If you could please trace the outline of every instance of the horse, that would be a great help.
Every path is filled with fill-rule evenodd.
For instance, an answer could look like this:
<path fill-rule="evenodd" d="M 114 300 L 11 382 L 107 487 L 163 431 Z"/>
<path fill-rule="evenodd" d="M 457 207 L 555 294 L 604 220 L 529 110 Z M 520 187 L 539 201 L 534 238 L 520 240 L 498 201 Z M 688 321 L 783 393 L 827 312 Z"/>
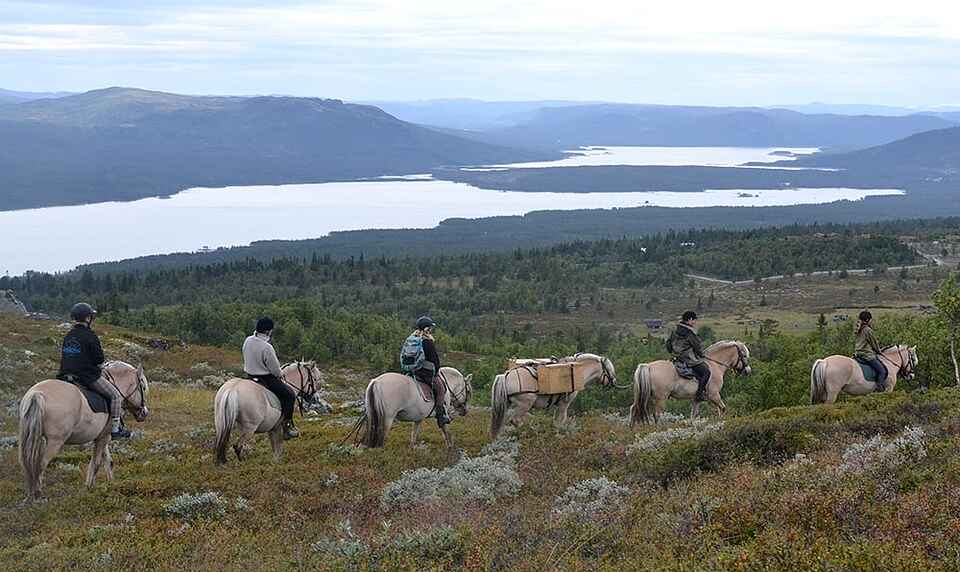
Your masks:
<path fill-rule="evenodd" d="M 634 402 L 630 409 L 631 427 L 651 421 L 651 405 L 653 406 L 652 417 L 654 423 L 658 423 L 666 401 L 670 397 L 693 400 L 696 394 L 698 386 L 697 381 L 683 378 L 678 373 L 674 363 L 666 359 L 643 364 L 639 364 L 634 374 Z M 716 405 L 719 417 L 724 415 L 726 408 L 721 396 L 725 373 L 732 368 L 740 375 L 748 375 L 752 372 L 749 363 L 749 350 L 744 343 L 734 340 L 722 340 L 711 345 L 703 352 L 711 375 L 706 388 L 707 400 Z M 699 414 L 700 402 L 694 401 L 690 416 L 695 419 Z"/>
<path fill-rule="evenodd" d="M 86 398 L 75 384 L 55 379 L 47 379 L 32 386 L 21 399 L 19 411 L 19 459 L 25 473 L 28 498 L 40 498 L 44 470 L 65 444 L 78 445 L 94 441 L 94 451 L 86 473 L 85 486 L 93 487 L 100 468 L 104 467 L 107 480 L 113 479 L 113 465 L 108 445 L 111 439 L 112 424 L 108 413 L 97 413 L 92 410 Z M 123 408 L 131 412 L 140 423 L 150 414 L 146 403 L 148 384 L 142 365 L 135 367 L 121 361 L 107 361 L 102 366 L 102 376 L 116 388 L 123 397 Z"/>
<path fill-rule="evenodd" d="M 552 360 L 525 360 L 524 364 L 496 376 L 491 389 L 491 400 L 492 412 L 490 430 L 491 440 L 496 440 L 502 430 L 505 423 L 509 421 L 516 428 L 523 424 L 532 409 L 547 409 L 555 405 L 554 424 L 558 429 L 566 423 L 569 407 L 580 391 L 558 394 L 541 394 L 534 390 L 525 390 L 524 386 L 537 387 L 534 374 L 527 366 L 542 365 L 546 363 L 569 363 L 576 362 L 586 365 L 585 374 L 585 387 L 598 383 L 604 387 L 616 386 L 617 380 L 614 364 L 607 357 L 589 353 L 579 353 L 572 356 Z"/>
<path fill-rule="evenodd" d="M 366 447 L 373 448 L 383 447 L 388 433 L 395 420 L 414 422 L 414 426 L 411 435 L 410 446 L 414 448 L 419 437 L 423 420 L 429 417 L 434 410 L 434 402 L 426 400 L 421 393 L 418 382 L 408 375 L 388 371 L 370 381 L 364 393 L 365 418 L 363 422 L 365 426 L 361 441 Z M 459 371 L 451 367 L 440 367 L 440 378 L 447 386 L 444 402 L 447 407 L 452 407 L 461 416 L 466 416 L 468 411 L 468 403 L 472 395 L 472 374 L 465 376 Z M 454 443 L 446 426 L 440 426 L 447 448 L 453 450 Z"/>
<path fill-rule="evenodd" d="M 827 403 L 834 403 L 841 392 L 853 395 L 862 395 L 873 393 L 876 387 L 875 382 L 865 380 L 859 362 L 849 356 L 833 355 L 815 361 L 811 370 L 810 398 L 812 404 Z M 888 367 L 888 375 L 885 386 L 885 392 L 893 392 L 899 376 L 908 380 L 914 378 L 918 361 L 916 346 L 894 345 L 882 350 L 880 357 L 894 367 Z"/>
<path fill-rule="evenodd" d="M 279 461 L 282 451 L 282 435 L 281 408 L 279 398 L 269 390 L 252 379 L 231 378 L 221 385 L 216 394 L 214 402 L 214 418 L 216 431 L 215 450 L 215 464 L 227 463 L 227 450 L 234 428 L 238 430 L 239 435 L 233 448 L 238 461 L 242 461 L 244 444 L 256 433 L 269 433 L 275 461 Z M 321 407 L 318 394 L 322 375 L 314 361 L 299 361 L 284 365 L 281 369 L 284 382 L 296 391 L 297 403 L 302 415 L 305 409 L 317 409 Z"/>

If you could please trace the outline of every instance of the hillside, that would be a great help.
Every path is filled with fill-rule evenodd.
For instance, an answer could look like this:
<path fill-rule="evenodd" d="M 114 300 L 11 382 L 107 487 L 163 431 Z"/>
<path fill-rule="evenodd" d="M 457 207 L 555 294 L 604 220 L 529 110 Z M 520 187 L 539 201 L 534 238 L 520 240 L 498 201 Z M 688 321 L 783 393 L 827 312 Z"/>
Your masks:
<path fill-rule="evenodd" d="M 493 447 L 487 447 L 488 411 L 475 406 L 450 429 L 466 460 L 445 454 L 438 431 L 428 423 L 419 446 L 408 448 L 408 424 L 397 424 L 383 450 L 363 450 L 339 445 L 358 412 L 348 406 L 331 415 L 298 421 L 304 436 L 285 444 L 283 462 L 271 463 L 265 438 L 259 435 L 247 460 L 217 468 L 212 461 L 212 402 L 215 386 L 237 366 L 239 354 L 200 346 L 148 349 L 149 335 L 107 328 L 104 339 L 110 356 L 147 364 L 151 414 L 130 442 L 112 444 L 115 478 L 87 491 L 81 483 L 90 451 L 70 446 L 48 468 L 45 503 L 21 504 L 23 485 L 15 458 L 15 416 L 10 402 L 0 410 L 0 561 L 4 569 L 285 569 L 591 569 L 709 570 L 806 569 L 949 570 L 960 542 L 956 526 L 960 461 L 960 401 L 953 389 L 862 397 L 830 406 L 793 405 L 750 414 L 736 407 L 724 422 L 692 423 L 675 414 L 662 426 L 629 430 L 621 410 L 583 413 L 565 431 L 554 432 L 547 416 L 537 414 L 523 430 Z M 54 369 L 58 331 L 52 324 L 17 319 L 0 332 L 0 386 L 9 400 Z M 365 381 L 326 368 L 327 398 L 337 404 L 355 396 Z M 753 382 L 734 379 L 731 389 Z"/>
<path fill-rule="evenodd" d="M 542 153 L 533 153 L 477 142 L 403 122 L 374 107 L 348 104 L 335 100 L 283 97 L 198 97 L 122 88 L 111 88 L 55 99 L 36 100 L 0 108 L 0 184 L 6 191 L 5 210 L 50 205 L 133 199 L 168 194 L 190 187 L 318 182 L 421 172 L 446 165 L 491 163 L 549 157 Z"/>
<path fill-rule="evenodd" d="M 780 109 L 666 106 L 657 105 L 595 104 L 538 109 L 529 119 L 511 127 L 486 131 L 481 136 L 487 141 L 516 146 L 568 149 L 589 145 L 712 146 L 739 146 L 754 147 L 785 146 L 833 148 L 858 148 L 890 142 L 919 132 L 951 126 L 957 124 L 945 118 L 923 115 L 895 117 L 860 115 L 806 114 Z"/>
<path fill-rule="evenodd" d="M 887 177 L 890 173 L 909 173 L 917 177 L 933 178 L 942 177 L 956 178 L 960 172 L 960 126 L 923 132 L 890 143 L 848 153 L 828 154 L 798 159 L 796 165 L 839 167 L 853 171 L 880 173 Z"/>

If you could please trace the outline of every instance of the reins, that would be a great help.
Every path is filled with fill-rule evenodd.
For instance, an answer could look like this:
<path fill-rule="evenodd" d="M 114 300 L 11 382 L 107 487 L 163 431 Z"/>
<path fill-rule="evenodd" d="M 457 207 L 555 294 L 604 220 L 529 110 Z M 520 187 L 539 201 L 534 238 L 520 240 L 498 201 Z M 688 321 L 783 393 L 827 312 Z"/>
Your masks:
<path fill-rule="evenodd" d="M 128 394 L 124 394 L 120 389 L 116 383 L 114 375 L 105 367 L 109 364 L 120 362 L 107 362 L 101 369 L 101 374 L 117 391 L 123 398 L 123 402 L 132 406 L 134 405 L 130 398 L 135 392 L 139 392 L 141 410 L 146 408 L 146 400 L 142 382 L 139 370 L 135 370 L 136 382 L 135 387 Z"/>

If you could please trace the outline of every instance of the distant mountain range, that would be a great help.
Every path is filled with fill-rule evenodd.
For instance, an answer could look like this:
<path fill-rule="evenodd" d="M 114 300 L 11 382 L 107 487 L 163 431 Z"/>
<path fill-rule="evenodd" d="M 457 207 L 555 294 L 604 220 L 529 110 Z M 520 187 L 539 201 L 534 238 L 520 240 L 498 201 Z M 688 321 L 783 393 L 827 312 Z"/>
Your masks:
<path fill-rule="evenodd" d="M 285 97 L 197 97 L 125 88 L 111 88 L 53 99 L 39 99 L 0 107 L 0 185 L 6 196 L 0 210 L 140 198 L 174 193 L 189 187 L 319 182 L 422 172 L 442 166 L 496 163 L 553 158 L 554 154 L 518 150 L 468 139 L 405 122 L 371 106 L 348 104 L 338 100 Z"/>
<path fill-rule="evenodd" d="M 827 114 L 809 115 L 782 109 L 696 107 L 611 104 L 583 105 L 539 109 L 527 120 L 508 128 L 486 131 L 477 135 L 477 139 L 496 144 L 533 148 L 568 149 L 589 145 L 700 146 L 744 146 L 748 147 L 805 146 L 840 149 L 854 149 L 886 143 L 924 131 L 954 126 L 958 123 L 942 117 L 919 115 L 893 117 L 836 115 Z"/>
<path fill-rule="evenodd" d="M 29 92 L 0 89 L 0 104 L 17 103 L 39 99 L 63 97 L 71 94 L 68 92 Z"/>

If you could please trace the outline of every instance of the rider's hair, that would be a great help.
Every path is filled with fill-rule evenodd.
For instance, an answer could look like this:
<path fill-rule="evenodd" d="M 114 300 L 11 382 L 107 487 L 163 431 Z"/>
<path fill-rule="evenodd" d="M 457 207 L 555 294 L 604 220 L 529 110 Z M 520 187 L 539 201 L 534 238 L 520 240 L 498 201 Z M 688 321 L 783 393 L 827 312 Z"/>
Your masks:
<path fill-rule="evenodd" d="M 684 312 L 681 318 L 683 322 L 686 322 L 692 320 L 697 319 L 697 314 L 693 311 L 687 310 L 689 311 Z"/>

